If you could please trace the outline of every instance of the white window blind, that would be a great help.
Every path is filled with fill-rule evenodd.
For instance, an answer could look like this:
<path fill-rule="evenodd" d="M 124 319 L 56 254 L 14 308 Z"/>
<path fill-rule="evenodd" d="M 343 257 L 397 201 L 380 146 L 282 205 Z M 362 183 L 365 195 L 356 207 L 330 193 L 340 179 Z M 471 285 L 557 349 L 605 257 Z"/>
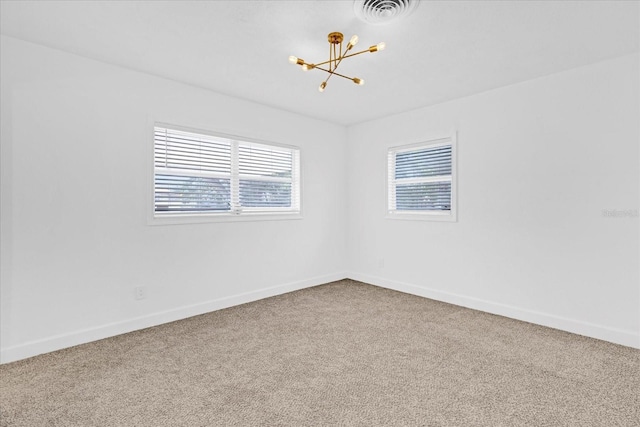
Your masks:
<path fill-rule="evenodd" d="M 247 211 L 267 208 L 271 210 L 290 210 L 292 206 L 299 207 L 298 181 L 297 170 L 293 166 L 299 162 L 297 150 L 286 149 L 262 144 L 239 142 L 238 147 L 238 158 L 239 196 L 238 205 Z"/>
<path fill-rule="evenodd" d="M 299 150 L 295 148 L 242 141 L 237 139 L 156 126 L 154 130 L 154 216 L 177 214 L 196 214 L 287 213 L 300 211 L 299 178 Z"/>
<path fill-rule="evenodd" d="M 406 213 L 411 214 L 430 214 L 447 215 L 451 214 L 453 207 L 453 145 L 451 137 L 443 140 L 432 141 L 416 145 L 390 148 L 388 152 L 388 210 L 390 214 Z"/>

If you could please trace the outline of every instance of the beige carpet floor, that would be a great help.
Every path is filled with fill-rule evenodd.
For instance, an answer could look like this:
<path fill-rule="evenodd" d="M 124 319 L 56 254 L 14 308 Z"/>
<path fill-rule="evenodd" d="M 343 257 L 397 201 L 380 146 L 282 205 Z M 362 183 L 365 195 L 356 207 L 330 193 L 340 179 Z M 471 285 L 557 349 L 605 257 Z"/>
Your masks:
<path fill-rule="evenodd" d="M 347 280 L 295 292 L 1 366 L 1 426 L 335 426 L 640 426 L 640 351 L 629 348 Z"/>

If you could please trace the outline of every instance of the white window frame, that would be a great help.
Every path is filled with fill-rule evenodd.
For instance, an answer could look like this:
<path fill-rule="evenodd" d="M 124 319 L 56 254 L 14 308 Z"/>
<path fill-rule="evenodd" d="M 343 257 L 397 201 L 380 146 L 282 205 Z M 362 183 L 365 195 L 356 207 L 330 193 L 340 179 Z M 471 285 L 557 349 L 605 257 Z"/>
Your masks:
<path fill-rule="evenodd" d="M 150 182 L 148 225 L 188 224 L 214 222 L 281 220 L 302 219 L 302 198 L 301 151 L 300 147 L 218 132 L 158 122 L 153 122 L 151 127 Z M 245 143 L 282 148 L 293 151 L 293 162 L 291 182 L 292 188 L 292 208 L 263 208 L 239 207 L 238 195 L 232 189 L 232 210 L 224 211 L 169 213 L 158 213 L 155 209 L 155 177 L 156 173 L 155 160 L 155 131 L 156 127 L 210 136 L 231 141 L 231 176 L 232 186 L 238 186 L 240 178 L 237 159 L 240 144 Z M 265 177 L 250 177 L 253 179 L 266 181 L 271 179 Z M 202 175 L 211 176 L 214 174 L 208 173 Z M 197 175 L 196 171 L 190 174 Z"/>
<path fill-rule="evenodd" d="M 386 206 L 386 218 L 391 219 L 457 222 L 457 169 L 456 165 L 457 153 L 457 135 L 455 131 L 448 136 L 430 139 L 421 142 L 401 145 L 388 148 L 386 158 L 386 196 L 385 200 Z M 401 152 L 412 151 L 427 148 L 433 148 L 447 145 L 451 145 L 451 209 L 448 211 L 424 210 L 417 210 L 413 211 L 392 209 L 392 199 L 395 194 L 396 183 L 395 176 L 395 154 Z M 412 177 L 411 181 L 426 182 L 434 182 L 433 178 L 416 179 Z M 438 179 L 435 181 L 442 181 L 442 179 Z"/>

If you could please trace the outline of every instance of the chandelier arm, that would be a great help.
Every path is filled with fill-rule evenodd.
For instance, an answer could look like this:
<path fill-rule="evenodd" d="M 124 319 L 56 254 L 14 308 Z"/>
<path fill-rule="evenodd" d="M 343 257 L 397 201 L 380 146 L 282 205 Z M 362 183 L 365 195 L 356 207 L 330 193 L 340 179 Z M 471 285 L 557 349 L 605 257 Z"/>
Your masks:
<path fill-rule="evenodd" d="M 318 66 L 327 64 L 332 62 L 334 60 L 332 59 L 329 60 L 313 64 L 308 64 L 306 65 L 311 65 Z M 363 53 L 367 51 L 361 51 L 363 52 L 358 52 L 358 53 L 344 56 L 338 58 L 338 60 L 341 60 L 345 58 L 353 56 L 359 53 L 361 53 Z"/>
<path fill-rule="evenodd" d="M 331 76 L 335 74 L 333 71 L 330 71 L 329 73 L 329 77 L 328 75 L 324 82 L 325 84 L 326 86 L 326 84 L 330 78 Z"/>
<path fill-rule="evenodd" d="M 355 56 L 366 52 L 370 52 L 370 49 L 367 49 L 347 55 L 342 56 L 336 59 L 340 61 L 343 59 Z M 335 60 L 333 59 L 329 59 L 329 60 L 313 64 L 307 63 L 305 62 L 301 65 L 306 65 L 310 66 L 314 68 L 321 65 L 329 64 Z"/>
<path fill-rule="evenodd" d="M 324 65 L 330 63 L 331 61 L 329 60 L 327 61 L 326 61 L 314 64 L 312 64 L 316 66 L 316 67 L 320 65 Z"/>
<path fill-rule="evenodd" d="M 336 75 L 344 78 L 353 81 L 353 78 L 343 75 L 334 71 L 331 71 L 324 68 L 318 67 L 315 68 L 326 72 L 328 72 L 327 73 Z M 328 78 L 327 79 L 328 81 Z"/>
<path fill-rule="evenodd" d="M 340 64 L 341 62 L 346 56 L 342 56 L 342 51 L 340 54 L 341 56 L 338 58 L 333 60 L 336 61 L 338 61 L 337 62 L 333 68 L 332 70 L 335 71 Z M 354 55 L 350 55 L 348 56 L 352 56 Z"/>
<path fill-rule="evenodd" d="M 334 60 L 332 59 L 318 63 L 314 64 L 307 64 L 310 65 L 314 65 L 316 66 L 328 64 L 332 62 Z M 342 58 L 337 58 L 340 59 Z"/>
<path fill-rule="evenodd" d="M 330 44 L 330 53 L 329 57 L 330 61 L 329 65 L 329 69 L 332 70 L 336 67 L 333 66 L 335 65 L 334 60 L 335 62 L 335 44 Z"/>
<path fill-rule="evenodd" d="M 358 52 L 343 56 L 341 59 L 346 58 L 352 57 L 366 52 L 370 52 L 369 48 Z"/>

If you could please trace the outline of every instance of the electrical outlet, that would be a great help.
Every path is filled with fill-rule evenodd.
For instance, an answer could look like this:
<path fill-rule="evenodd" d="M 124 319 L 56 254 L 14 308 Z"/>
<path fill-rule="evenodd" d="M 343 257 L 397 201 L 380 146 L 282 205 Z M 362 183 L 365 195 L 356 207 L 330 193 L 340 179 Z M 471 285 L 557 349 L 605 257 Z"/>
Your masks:
<path fill-rule="evenodd" d="M 147 287 L 142 286 L 138 286 L 134 288 L 134 295 L 136 300 L 141 300 L 146 298 L 146 293 L 147 295 L 146 288 Z"/>

